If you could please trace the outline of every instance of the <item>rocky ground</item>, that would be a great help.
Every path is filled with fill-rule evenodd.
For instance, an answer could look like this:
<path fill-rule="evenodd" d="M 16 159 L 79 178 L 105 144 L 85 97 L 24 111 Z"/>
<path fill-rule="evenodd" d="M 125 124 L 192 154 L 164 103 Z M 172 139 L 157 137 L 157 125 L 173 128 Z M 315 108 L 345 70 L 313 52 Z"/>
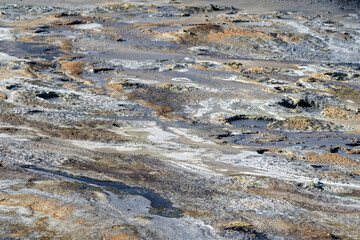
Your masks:
<path fill-rule="evenodd" d="M 0 239 L 250 239 L 360 239 L 360 14 L 359 1 L 278 1 L 274 0 L 204 1 L 111 1 L 97 0 L 67 1 L 1 0 L 0 8 Z"/>

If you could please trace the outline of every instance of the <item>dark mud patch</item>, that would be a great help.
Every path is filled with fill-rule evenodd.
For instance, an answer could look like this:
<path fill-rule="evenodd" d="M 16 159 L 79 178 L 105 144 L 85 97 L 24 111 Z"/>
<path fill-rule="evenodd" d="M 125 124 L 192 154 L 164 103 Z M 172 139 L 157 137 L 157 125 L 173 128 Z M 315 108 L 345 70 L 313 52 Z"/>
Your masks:
<path fill-rule="evenodd" d="M 311 108 L 313 105 L 313 103 L 312 103 L 306 99 L 300 99 L 299 101 L 295 101 L 291 99 L 282 99 L 282 100 L 278 102 L 278 105 L 282 106 L 287 108 L 294 109 L 297 107 Z"/>
<path fill-rule="evenodd" d="M 227 122 L 231 124 L 231 122 L 243 120 L 259 120 L 266 121 L 270 122 L 274 120 L 273 119 L 265 116 L 258 116 L 242 115 L 235 115 L 237 116 L 230 117 L 226 119 Z"/>
<path fill-rule="evenodd" d="M 60 50 L 60 47 L 48 45 L 49 44 L 33 43 L 20 42 L 6 41 L 2 41 L 0 47 L 0 52 L 4 52 L 12 56 L 15 56 L 21 58 L 27 57 L 26 58 L 34 57 L 38 58 L 39 57 L 43 58 L 49 61 L 51 61 L 60 56 L 65 54 Z"/>
<path fill-rule="evenodd" d="M 58 102 L 58 103 L 62 102 L 62 98 L 61 98 L 60 94 L 59 94 L 55 92 L 49 91 L 51 92 L 45 92 L 35 95 L 40 98 L 41 98 L 50 102 L 54 102 L 54 103 Z"/>
<path fill-rule="evenodd" d="M 265 129 L 266 127 L 270 122 L 271 121 L 263 120 L 259 120 L 246 119 L 242 120 L 232 121 L 231 124 L 238 127 L 253 128 Z"/>
<path fill-rule="evenodd" d="M 312 166 L 315 170 L 322 171 L 335 171 L 337 170 L 333 168 L 325 165 L 311 165 L 311 168 Z"/>
<path fill-rule="evenodd" d="M 36 95 L 39 97 L 45 99 L 57 98 L 61 96 L 55 92 L 45 92 L 47 93 L 41 93 Z"/>

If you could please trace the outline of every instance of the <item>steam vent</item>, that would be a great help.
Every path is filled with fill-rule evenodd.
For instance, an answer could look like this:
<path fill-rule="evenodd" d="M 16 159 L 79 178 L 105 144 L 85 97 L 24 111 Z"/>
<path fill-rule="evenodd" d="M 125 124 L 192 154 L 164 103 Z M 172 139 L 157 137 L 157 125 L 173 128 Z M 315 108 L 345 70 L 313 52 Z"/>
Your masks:
<path fill-rule="evenodd" d="M 360 240 L 360 0 L 91 0 L 0 0 L 0 240 L 268 240 Z"/>

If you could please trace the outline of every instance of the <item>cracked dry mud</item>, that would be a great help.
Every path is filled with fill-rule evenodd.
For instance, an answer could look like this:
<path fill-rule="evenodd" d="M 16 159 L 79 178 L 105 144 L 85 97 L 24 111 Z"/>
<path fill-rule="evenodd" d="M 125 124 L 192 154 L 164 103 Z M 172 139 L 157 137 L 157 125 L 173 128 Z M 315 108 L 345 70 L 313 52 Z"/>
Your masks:
<path fill-rule="evenodd" d="M 358 1 L 301 0 L 297 1 L 255 0 L 193 1 L 183 0 L 161 1 L 109 1 L 97 0 L 65 1 L 1 0 L 0 8 L 0 239 L 273 239 L 360 239 L 360 14 Z"/>

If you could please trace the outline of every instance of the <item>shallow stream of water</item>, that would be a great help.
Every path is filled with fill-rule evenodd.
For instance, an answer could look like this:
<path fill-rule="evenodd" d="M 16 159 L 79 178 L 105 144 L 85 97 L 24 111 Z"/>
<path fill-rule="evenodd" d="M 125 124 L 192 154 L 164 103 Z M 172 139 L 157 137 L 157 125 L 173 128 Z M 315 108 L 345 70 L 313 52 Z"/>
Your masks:
<path fill-rule="evenodd" d="M 149 213 L 157 215 L 164 217 L 173 218 L 177 218 L 182 217 L 181 210 L 176 208 L 172 206 L 172 204 L 169 200 L 165 199 L 159 195 L 147 189 L 129 186 L 120 182 L 108 181 L 104 181 L 86 177 L 80 176 L 76 176 L 72 175 L 62 172 L 54 171 L 46 169 L 32 165 L 22 165 L 21 167 L 25 169 L 29 169 L 49 174 L 54 175 L 60 176 L 66 179 L 82 183 L 93 186 L 100 187 L 100 189 L 105 189 L 112 192 L 116 194 L 122 193 L 123 194 L 134 195 L 138 195 L 143 197 L 149 200 L 151 208 L 149 209 Z"/>

